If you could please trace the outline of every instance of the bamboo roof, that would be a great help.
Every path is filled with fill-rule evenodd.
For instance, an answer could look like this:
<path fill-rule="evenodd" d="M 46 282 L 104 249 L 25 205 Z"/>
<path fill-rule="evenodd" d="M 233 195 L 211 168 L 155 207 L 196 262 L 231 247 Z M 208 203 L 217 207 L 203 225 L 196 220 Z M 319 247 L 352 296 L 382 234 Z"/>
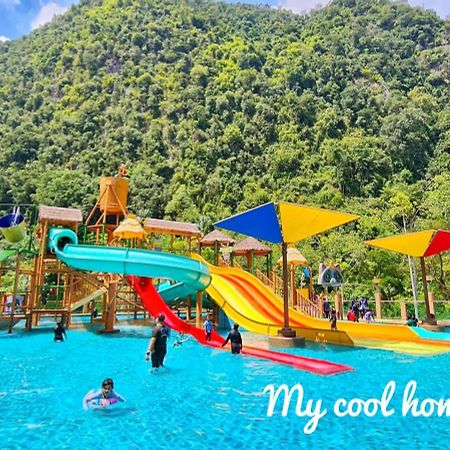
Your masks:
<path fill-rule="evenodd" d="M 59 224 L 63 225 L 68 224 L 77 224 L 82 222 L 82 213 L 80 209 L 70 208 L 56 207 L 50 206 L 40 205 L 38 218 L 39 222 L 49 221 L 54 224 Z"/>
<path fill-rule="evenodd" d="M 287 263 L 290 264 L 303 266 L 307 266 L 308 264 L 307 260 L 306 259 L 300 252 L 297 248 L 293 247 L 287 249 Z M 281 256 L 277 262 L 278 266 L 282 264 L 282 258 Z"/>
<path fill-rule="evenodd" d="M 121 224 L 114 230 L 113 235 L 122 239 L 142 239 L 146 236 L 146 232 L 143 228 L 138 220 L 135 215 L 129 214 L 125 220 L 123 220 Z"/>
<path fill-rule="evenodd" d="M 270 247 L 262 243 L 256 239 L 252 237 L 247 237 L 242 241 L 235 245 L 233 250 L 233 254 L 237 256 L 247 255 L 248 254 L 253 253 L 254 255 L 265 256 L 271 253 L 272 251 Z"/>
<path fill-rule="evenodd" d="M 146 232 L 156 234 L 163 234 L 179 236 L 186 237 L 201 237 L 201 232 L 197 225 L 192 223 L 163 220 L 159 219 L 149 218 L 144 221 L 144 228 Z"/>
<path fill-rule="evenodd" d="M 237 244 L 235 240 L 229 236 L 218 230 L 213 230 L 213 231 L 204 236 L 200 241 L 200 245 L 203 247 L 207 247 L 214 246 L 216 242 L 221 245 L 232 245 Z"/>

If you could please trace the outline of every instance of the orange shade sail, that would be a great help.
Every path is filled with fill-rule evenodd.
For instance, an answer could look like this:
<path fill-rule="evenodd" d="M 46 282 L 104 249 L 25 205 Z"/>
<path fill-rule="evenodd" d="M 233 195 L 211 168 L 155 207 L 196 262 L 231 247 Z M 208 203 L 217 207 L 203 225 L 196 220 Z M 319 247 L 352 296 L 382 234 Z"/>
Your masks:
<path fill-rule="evenodd" d="M 440 230 L 427 230 L 423 231 L 388 237 L 367 241 L 366 244 L 376 247 L 415 257 L 426 257 L 435 255 L 441 253 L 450 249 L 450 231 Z"/>

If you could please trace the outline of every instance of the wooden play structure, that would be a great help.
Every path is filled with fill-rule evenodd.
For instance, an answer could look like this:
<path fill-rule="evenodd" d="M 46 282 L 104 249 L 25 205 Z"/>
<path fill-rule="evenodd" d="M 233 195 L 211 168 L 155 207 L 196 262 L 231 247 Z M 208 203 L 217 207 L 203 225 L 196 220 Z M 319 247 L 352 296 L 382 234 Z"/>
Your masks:
<path fill-rule="evenodd" d="M 26 319 L 26 328 L 30 329 L 38 324 L 41 317 L 49 315 L 70 325 L 71 316 L 74 311 L 102 296 L 107 291 L 104 283 L 97 277 L 90 274 L 76 272 L 64 266 L 48 251 L 47 244 L 48 229 L 61 226 L 77 232 L 82 219 L 81 211 L 77 209 L 53 207 L 42 205 L 39 208 L 38 219 L 34 226 L 34 239 L 37 249 L 33 252 L 23 252 L 21 248 L 7 251 L 16 253 L 12 261 L 7 256 L 2 262 L 0 274 L 4 276 L 9 272 L 14 271 L 14 287 L 10 294 L 11 300 L 2 292 L 7 301 L 2 304 L 3 310 L 3 323 L 8 322 L 8 331 L 21 319 Z M 0 293 L 2 284 L 0 279 Z M 31 227 L 29 233 L 33 232 Z"/>
<path fill-rule="evenodd" d="M 35 244 L 35 251 L 24 254 L 17 238 L 9 239 L 12 234 L 10 228 L 7 234 L 3 233 L 6 241 L 14 247 L 2 251 L 0 255 L 0 293 L 3 299 L 0 323 L 7 324 L 9 332 L 18 320 L 25 319 L 27 329 L 37 326 L 42 316 L 49 316 L 64 322 L 66 326 L 70 326 L 72 317 L 75 312 L 90 313 L 92 321 L 98 309 L 102 311 L 101 320 L 105 323 L 105 331 L 113 331 L 117 312 L 133 312 L 135 318 L 139 312 L 145 316 L 144 310 L 126 281 L 122 277 L 106 274 L 86 273 L 70 269 L 59 261 L 48 249 L 48 231 L 55 226 L 71 229 L 78 235 L 82 226 L 85 240 L 92 233 L 96 243 L 110 244 L 114 238 L 113 233 L 127 213 L 126 205 L 128 193 L 128 182 L 125 167 L 121 166 L 117 177 L 103 177 L 100 181 L 100 195 L 84 225 L 82 221 L 82 212 L 78 209 L 40 205 L 36 223 L 30 224 L 29 233 Z M 14 271 L 14 282 L 12 292 L 2 292 L 2 277 Z"/>
<path fill-rule="evenodd" d="M 115 332 L 117 313 L 126 313 L 134 319 L 146 316 L 146 311 L 124 276 L 100 273 L 88 273 L 74 270 L 61 263 L 48 249 L 48 233 L 51 228 L 61 227 L 73 230 L 79 237 L 81 243 L 86 242 L 102 245 L 127 246 L 163 251 L 162 245 L 169 239 L 169 251 L 177 251 L 175 239 L 180 238 L 188 243 L 182 246 L 184 252 L 198 251 L 202 234 L 196 224 L 147 218 L 141 227 L 140 219 L 128 213 L 127 207 L 128 191 L 128 181 L 125 177 L 126 169 L 121 165 L 117 177 L 101 177 L 99 197 L 83 224 L 81 209 L 39 205 L 36 222 L 29 224 L 28 235 L 34 244 L 33 251 L 25 251 L 25 226 L 22 216 L 19 220 L 12 214 L 5 216 L 8 223 L 4 235 L 6 244 L 4 250 L 0 250 L 0 325 L 10 331 L 19 320 L 26 320 L 26 329 L 31 330 L 44 317 L 52 317 L 56 321 L 62 320 L 67 327 L 71 326 L 73 314 L 90 315 L 91 322 L 95 320 L 104 323 L 104 332 Z M 196 300 L 196 319 L 200 327 L 203 294 L 199 293 Z M 191 319 L 191 303 L 193 299 L 186 299 L 187 319 Z M 12 287 L 7 282 L 12 276 L 14 281 Z"/>
<path fill-rule="evenodd" d="M 100 245 L 139 248 L 185 254 L 202 251 L 208 248 L 213 250 L 214 264 L 234 266 L 251 272 L 278 295 L 283 298 L 283 281 L 272 264 L 272 248 L 251 237 L 237 243 L 235 239 L 216 229 L 204 236 L 196 224 L 150 218 L 142 219 L 128 213 L 127 203 L 129 183 L 126 177 L 126 169 L 122 164 L 116 177 L 104 177 L 100 179 L 98 199 L 83 223 L 82 210 L 42 205 L 38 207 L 29 204 L 25 207 L 37 213 L 29 215 L 28 223 L 12 205 L 7 206 L 14 211 L 0 219 L 0 229 L 4 237 L 0 251 L 0 326 L 10 331 L 19 320 L 25 320 L 28 331 L 37 326 L 43 317 L 61 320 L 68 326 L 72 325 L 74 315 L 83 314 L 92 322 L 99 322 L 104 325 L 104 332 L 116 332 L 117 313 L 126 313 L 130 319 L 146 318 L 146 312 L 140 300 L 124 276 L 104 273 L 84 272 L 71 269 L 57 259 L 48 249 L 48 233 L 51 228 L 60 227 L 69 229 L 76 233 L 81 244 L 86 243 Z M 289 248 L 287 254 L 290 276 L 288 287 L 290 306 L 300 310 L 313 317 L 321 317 L 322 299 L 313 294 L 311 268 L 305 258 L 294 248 Z M 196 325 L 200 327 L 204 304 L 204 293 L 200 292 L 195 298 L 181 298 L 173 307 L 179 313 L 185 314 L 188 321 L 193 319 L 195 310 Z M 296 267 L 305 267 L 309 272 L 306 284 L 296 287 Z M 336 309 L 343 314 L 341 293 L 336 292 Z M 261 269 L 264 264 L 254 264 L 257 257 L 265 257 L 265 270 Z M 212 312 L 217 323 L 218 306 L 211 306 Z"/>

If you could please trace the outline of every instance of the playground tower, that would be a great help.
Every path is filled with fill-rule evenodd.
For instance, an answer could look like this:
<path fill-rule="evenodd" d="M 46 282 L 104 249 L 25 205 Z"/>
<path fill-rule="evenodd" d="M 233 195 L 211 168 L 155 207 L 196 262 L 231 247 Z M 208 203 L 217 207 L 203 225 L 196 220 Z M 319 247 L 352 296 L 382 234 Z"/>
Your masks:
<path fill-rule="evenodd" d="M 125 178 L 127 173 L 125 165 L 121 164 L 118 169 L 118 174 L 114 177 L 102 177 L 100 180 L 100 187 L 99 196 L 94 206 L 88 216 L 85 223 L 88 231 L 95 233 L 95 239 L 97 244 L 101 242 L 101 237 L 106 236 L 102 243 L 110 243 L 113 239 L 113 231 L 118 227 L 120 223 L 128 214 L 127 205 L 129 185 L 129 180 Z"/>

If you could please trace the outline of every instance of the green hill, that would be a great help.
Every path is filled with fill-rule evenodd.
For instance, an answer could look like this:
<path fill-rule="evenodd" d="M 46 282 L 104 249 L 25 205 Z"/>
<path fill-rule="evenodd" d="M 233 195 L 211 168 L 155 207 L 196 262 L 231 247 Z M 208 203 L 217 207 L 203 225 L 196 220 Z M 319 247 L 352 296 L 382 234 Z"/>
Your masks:
<path fill-rule="evenodd" d="M 397 268 L 393 273 L 384 259 L 369 260 L 361 240 L 395 232 L 405 221 L 407 227 L 440 226 L 450 228 L 450 44 L 450 23 L 430 12 L 383 0 L 338 0 L 306 17 L 264 7 L 222 4 L 209 1 L 151 0 L 84 0 L 57 19 L 20 40 L 0 45 L 0 202 L 28 203 L 39 202 L 61 206 L 81 206 L 86 212 L 96 200 L 98 176 L 114 174 L 122 161 L 128 165 L 132 189 L 129 208 L 146 216 L 196 221 L 206 230 L 214 220 L 265 202 L 280 199 L 351 211 L 362 215 L 361 221 L 344 233 L 335 233 L 321 239 L 320 252 L 314 244 L 306 255 L 317 261 L 326 256 L 347 260 L 355 279 L 366 279 L 390 269 L 395 276 L 401 260 L 391 255 Z"/>

